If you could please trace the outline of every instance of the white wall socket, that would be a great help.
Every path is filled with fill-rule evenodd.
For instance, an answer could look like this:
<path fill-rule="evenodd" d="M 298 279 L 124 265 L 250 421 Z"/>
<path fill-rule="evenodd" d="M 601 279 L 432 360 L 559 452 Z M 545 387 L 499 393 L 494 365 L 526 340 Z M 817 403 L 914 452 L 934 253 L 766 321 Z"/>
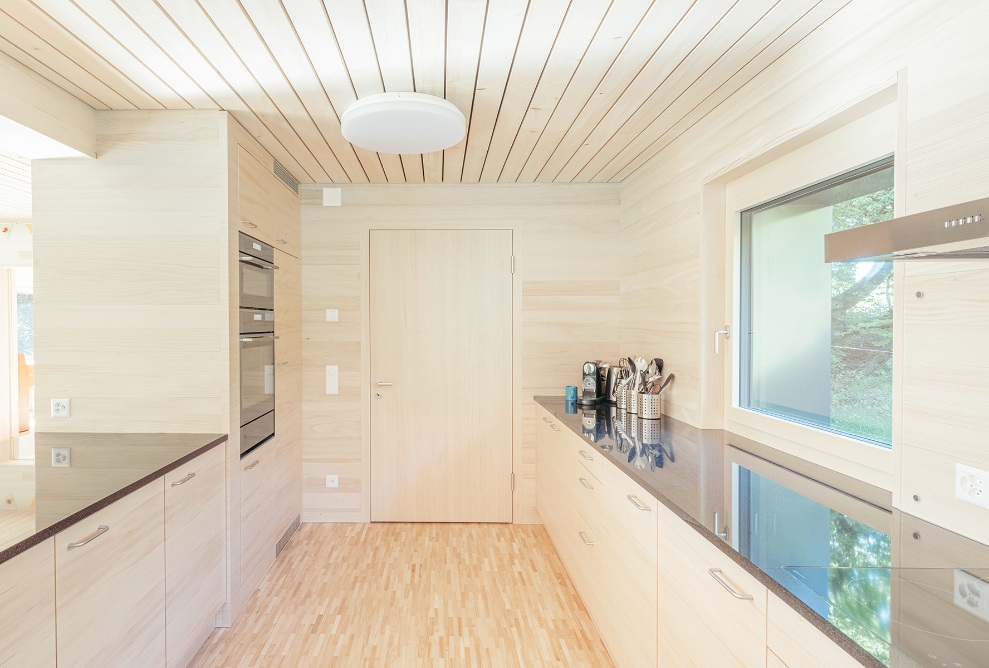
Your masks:
<path fill-rule="evenodd" d="M 339 479 L 337 475 L 326 475 L 326 488 L 339 488 Z"/>
<path fill-rule="evenodd" d="M 959 500 L 989 509 L 989 472 L 961 464 L 956 462 L 956 477 L 955 498 Z"/>
<path fill-rule="evenodd" d="M 954 596 L 953 601 L 956 606 L 989 622 L 989 583 L 965 571 L 954 569 Z"/>
<path fill-rule="evenodd" d="M 66 398 L 53 399 L 51 401 L 51 417 L 70 417 L 71 411 L 70 399 Z"/>
<path fill-rule="evenodd" d="M 56 447 L 52 449 L 52 467 L 71 467 L 71 448 L 65 447 Z"/>

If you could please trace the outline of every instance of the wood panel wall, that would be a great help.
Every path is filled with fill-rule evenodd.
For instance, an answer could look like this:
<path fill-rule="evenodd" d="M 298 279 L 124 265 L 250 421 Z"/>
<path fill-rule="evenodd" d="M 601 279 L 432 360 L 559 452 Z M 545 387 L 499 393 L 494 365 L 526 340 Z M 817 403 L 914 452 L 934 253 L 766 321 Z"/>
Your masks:
<path fill-rule="evenodd" d="M 516 261 L 515 292 L 514 470 L 516 475 L 514 522 L 537 522 L 534 499 L 534 394 L 562 394 L 565 384 L 579 384 L 579 365 L 586 359 L 614 360 L 618 353 L 619 271 L 618 267 L 619 187 L 607 185 L 503 185 L 481 186 L 410 185 L 406 186 L 343 186 L 341 207 L 323 206 L 321 187 L 304 188 L 302 221 L 304 521 L 367 521 L 369 517 L 368 411 L 369 407 L 367 292 L 368 230 L 378 228 L 494 228 L 513 229 Z M 326 395 L 326 365 L 339 366 L 339 395 Z M 326 489 L 325 475 L 340 475 L 340 488 Z M 326 322 L 326 309 L 339 309 L 339 322 Z"/>
<path fill-rule="evenodd" d="M 621 354 L 645 352 L 662 356 L 677 377 L 666 407 L 674 417 L 700 427 L 720 427 L 722 417 L 709 399 L 723 390 L 716 374 L 707 373 L 713 362 L 712 335 L 725 306 L 709 299 L 709 283 L 726 280 L 711 263 L 720 240 L 710 238 L 711 220 L 725 215 L 717 210 L 718 190 L 728 180 L 811 141 L 845 115 L 899 82 L 897 205 L 900 213 L 911 213 L 989 195 L 989 133 L 985 132 L 989 94 L 989 54 L 977 44 L 989 26 L 989 5 L 975 1 L 874 3 L 867 0 L 855 0 L 842 12 L 791 49 L 746 86 L 682 132 L 657 155 L 626 180 L 622 192 L 621 248 L 622 255 Z M 907 262 L 897 269 L 900 287 L 921 267 Z M 985 416 L 971 416 L 976 428 L 986 429 Z"/>
<path fill-rule="evenodd" d="M 97 112 L 98 160 L 83 158 L 40 160 L 33 163 L 34 192 L 36 399 L 38 431 L 159 432 L 228 432 L 229 379 L 228 372 L 228 321 L 227 114 L 214 111 Z M 71 418 L 59 419 L 49 417 L 52 397 L 71 398 Z"/>

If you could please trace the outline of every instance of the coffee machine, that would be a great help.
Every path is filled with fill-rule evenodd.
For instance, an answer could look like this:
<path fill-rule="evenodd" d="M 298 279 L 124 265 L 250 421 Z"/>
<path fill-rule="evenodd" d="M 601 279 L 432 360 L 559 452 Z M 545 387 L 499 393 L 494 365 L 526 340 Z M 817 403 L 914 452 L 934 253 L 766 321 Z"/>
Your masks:
<path fill-rule="evenodd" d="M 582 372 L 581 391 L 577 401 L 578 405 L 583 406 L 596 406 L 601 396 L 599 389 L 599 369 L 598 362 L 594 361 L 586 361 L 582 367 Z"/>

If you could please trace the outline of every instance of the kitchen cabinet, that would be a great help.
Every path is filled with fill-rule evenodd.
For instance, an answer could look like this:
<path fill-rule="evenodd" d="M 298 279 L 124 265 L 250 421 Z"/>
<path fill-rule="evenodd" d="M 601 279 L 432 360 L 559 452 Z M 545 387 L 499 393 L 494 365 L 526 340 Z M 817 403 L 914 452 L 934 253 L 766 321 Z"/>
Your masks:
<path fill-rule="evenodd" d="M 273 231 L 274 247 L 283 251 L 297 258 L 300 253 L 300 239 L 301 215 L 300 200 L 298 194 L 290 189 L 276 176 L 272 176 L 273 182 L 272 188 L 273 194 Z"/>
<path fill-rule="evenodd" d="M 617 666 L 655 666 L 657 662 L 657 501 L 614 466 L 603 461 L 603 455 L 559 423 L 545 409 L 537 408 L 537 509 L 604 643 Z"/>
<path fill-rule="evenodd" d="M 165 631 L 167 666 L 186 666 L 215 627 L 215 616 L 226 600 L 225 579 L 226 564 L 225 503 L 225 453 L 223 448 L 215 447 L 165 476 L 165 611 L 166 627 Z"/>
<path fill-rule="evenodd" d="M 775 653 L 770 650 L 767 650 L 767 668 L 789 668 Z"/>
<path fill-rule="evenodd" d="M 55 630 L 55 583 L 54 538 L 44 541 L 0 565 L 0 625 L 3 641 L 0 645 L 0 668 L 20 668 L 26 666 L 54 666 L 56 657 Z"/>
<path fill-rule="evenodd" d="M 767 589 L 739 565 L 663 505 L 659 505 L 658 546 L 661 562 L 659 573 L 659 663 L 664 666 L 708 666 L 753 668 L 766 665 L 767 631 Z"/>
<path fill-rule="evenodd" d="M 270 164 L 266 166 L 244 147 L 238 144 L 237 177 L 237 217 L 241 231 L 266 243 L 273 245 L 274 222 L 273 203 L 273 176 Z"/>
<path fill-rule="evenodd" d="M 783 666 L 787 668 L 809 668 L 815 666 L 827 666 L 831 668 L 861 668 L 861 664 L 810 623 L 791 607 L 773 594 L 769 594 L 767 614 L 767 637 L 769 654 L 772 658 L 768 662 L 768 666 Z"/>
<path fill-rule="evenodd" d="M 240 556 L 241 586 L 252 593 L 257 584 L 273 563 L 276 542 L 284 530 L 275 520 L 276 513 L 272 511 L 278 504 L 277 473 L 278 459 L 275 443 L 273 439 L 261 445 L 241 460 L 241 541 Z"/>
<path fill-rule="evenodd" d="M 60 668 L 102 666 L 141 666 L 147 668 L 166 665 L 165 616 L 164 483 L 160 477 L 55 536 L 55 586 L 58 664 Z"/>

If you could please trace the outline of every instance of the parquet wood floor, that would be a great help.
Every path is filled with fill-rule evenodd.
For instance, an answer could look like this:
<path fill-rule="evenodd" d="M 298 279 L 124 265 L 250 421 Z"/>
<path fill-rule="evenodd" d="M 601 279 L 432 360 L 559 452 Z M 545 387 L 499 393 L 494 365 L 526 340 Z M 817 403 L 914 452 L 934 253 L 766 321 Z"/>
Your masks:
<path fill-rule="evenodd" d="M 463 524 L 304 524 L 291 540 L 240 618 L 231 628 L 215 630 L 192 663 L 195 668 L 232 667 L 339 667 L 472 666 L 499 668 L 517 666 L 578 666 L 609 667 L 613 665 L 544 529 L 538 525 Z"/>

